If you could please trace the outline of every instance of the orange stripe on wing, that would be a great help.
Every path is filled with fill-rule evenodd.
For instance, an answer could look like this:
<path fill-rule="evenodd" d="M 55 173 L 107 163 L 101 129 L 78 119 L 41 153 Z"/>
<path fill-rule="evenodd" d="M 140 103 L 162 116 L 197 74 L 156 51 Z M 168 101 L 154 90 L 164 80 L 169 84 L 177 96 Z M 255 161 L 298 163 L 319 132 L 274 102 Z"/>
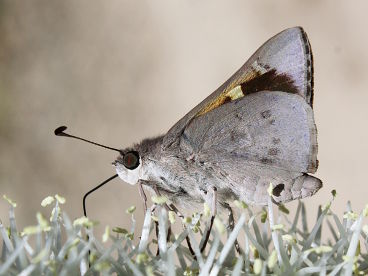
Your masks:
<path fill-rule="evenodd" d="M 210 102 L 199 111 L 196 116 L 197 117 L 201 116 L 214 109 L 228 102 L 244 97 L 244 94 L 242 90 L 241 84 L 245 83 L 257 77 L 260 73 L 254 70 L 248 72 L 240 78 L 235 78 L 235 80 L 227 86 L 221 94 L 216 98 Z"/>

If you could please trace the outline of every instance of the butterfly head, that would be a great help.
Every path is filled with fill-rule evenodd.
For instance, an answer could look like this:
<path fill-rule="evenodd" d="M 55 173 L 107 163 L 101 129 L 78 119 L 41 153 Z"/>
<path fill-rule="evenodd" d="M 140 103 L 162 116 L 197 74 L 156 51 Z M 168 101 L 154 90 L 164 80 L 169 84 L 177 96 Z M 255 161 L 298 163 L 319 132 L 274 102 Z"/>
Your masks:
<path fill-rule="evenodd" d="M 138 151 L 131 149 L 127 150 L 123 150 L 116 160 L 112 163 L 115 167 L 118 175 L 122 180 L 132 185 L 135 185 L 141 177 L 142 173 L 142 160 L 140 155 Z"/>

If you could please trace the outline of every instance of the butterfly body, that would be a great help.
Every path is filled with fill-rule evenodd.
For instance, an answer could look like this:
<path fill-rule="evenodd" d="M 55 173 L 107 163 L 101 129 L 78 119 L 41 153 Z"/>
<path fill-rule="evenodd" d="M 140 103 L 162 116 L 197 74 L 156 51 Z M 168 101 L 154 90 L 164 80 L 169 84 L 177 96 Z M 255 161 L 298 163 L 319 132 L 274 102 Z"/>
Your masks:
<path fill-rule="evenodd" d="M 131 184 L 140 183 L 149 190 L 165 195 L 172 201 L 181 205 L 190 206 L 206 201 L 211 202 L 211 189 L 216 188 L 218 201 L 220 205 L 235 199 L 239 199 L 252 204 L 267 205 L 268 197 L 267 189 L 272 182 L 274 202 L 280 203 L 313 195 L 323 185 L 319 179 L 309 175 L 317 170 L 317 134 L 312 106 L 313 102 L 313 63 L 309 42 L 302 28 L 296 27 L 284 31 L 269 40 L 226 82 L 185 116 L 164 135 L 153 139 L 147 139 L 129 149 L 123 151 L 114 163 L 120 177 Z"/>

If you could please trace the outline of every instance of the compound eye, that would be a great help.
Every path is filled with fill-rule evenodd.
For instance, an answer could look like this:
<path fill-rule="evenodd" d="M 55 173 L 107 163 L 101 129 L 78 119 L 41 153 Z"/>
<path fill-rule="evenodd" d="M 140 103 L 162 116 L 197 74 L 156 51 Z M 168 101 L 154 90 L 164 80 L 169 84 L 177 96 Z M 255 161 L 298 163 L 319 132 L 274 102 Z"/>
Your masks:
<path fill-rule="evenodd" d="M 139 153 L 136 151 L 129 151 L 131 152 L 127 152 L 124 156 L 123 161 L 124 166 L 128 169 L 133 170 L 138 167 L 140 162 L 139 161 Z"/>

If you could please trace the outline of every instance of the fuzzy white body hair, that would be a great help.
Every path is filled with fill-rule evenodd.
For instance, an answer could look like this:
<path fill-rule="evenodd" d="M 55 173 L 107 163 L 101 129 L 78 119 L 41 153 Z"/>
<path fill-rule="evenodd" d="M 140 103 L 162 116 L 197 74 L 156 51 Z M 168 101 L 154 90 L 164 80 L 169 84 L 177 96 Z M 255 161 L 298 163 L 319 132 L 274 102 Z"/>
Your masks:
<path fill-rule="evenodd" d="M 138 167 L 133 170 L 130 170 L 126 168 L 122 165 L 116 165 L 116 171 L 119 177 L 120 178 L 127 183 L 131 185 L 133 185 L 137 184 L 140 179 L 144 179 L 145 178 L 144 171 L 142 165 L 142 161 L 140 157 L 140 163 Z"/>

